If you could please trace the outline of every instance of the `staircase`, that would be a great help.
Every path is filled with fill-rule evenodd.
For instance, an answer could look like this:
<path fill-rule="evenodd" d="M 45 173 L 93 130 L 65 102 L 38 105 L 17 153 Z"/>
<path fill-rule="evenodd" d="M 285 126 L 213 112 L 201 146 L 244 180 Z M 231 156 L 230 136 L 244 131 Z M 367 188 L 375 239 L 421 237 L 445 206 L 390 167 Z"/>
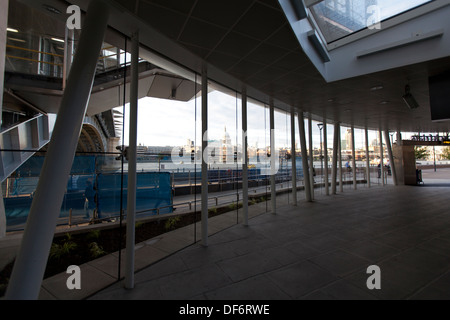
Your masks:
<path fill-rule="evenodd" d="M 50 141 L 50 129 L 48 116 L 41 114 L 31 119 L 11 127 L 0 133 L 0 182 L 2 182 L 17 169 L 35 153 L 38 151 Z M 20 151 L 10 151 L 12 150 L 22 150 Z"/>

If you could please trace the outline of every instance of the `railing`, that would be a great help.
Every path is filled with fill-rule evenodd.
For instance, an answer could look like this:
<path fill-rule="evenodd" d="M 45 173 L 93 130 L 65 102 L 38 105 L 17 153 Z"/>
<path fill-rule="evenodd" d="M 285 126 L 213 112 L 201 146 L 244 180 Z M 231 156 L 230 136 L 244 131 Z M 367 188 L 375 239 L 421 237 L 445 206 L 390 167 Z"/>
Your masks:
<path fill-rule="evenodd" d="M 63 78 L 64 72 L 65 51 L 64 40 L 37 35 L 22 33 L 14 38 L 8 37 L 8 42 L 6 46 L 6 71 L 27 74 L 48 76 L 58 78 Z M 118 48 L 105 43 L 99 57 L 97 67 L 97 74 L 106 72 L 123 67 L 130 63 L 129 54 Z M 11 43 L 17 42 L 26 43 L 22 46 Z M 76 51 L 68 53 L 72 56 Z"/>

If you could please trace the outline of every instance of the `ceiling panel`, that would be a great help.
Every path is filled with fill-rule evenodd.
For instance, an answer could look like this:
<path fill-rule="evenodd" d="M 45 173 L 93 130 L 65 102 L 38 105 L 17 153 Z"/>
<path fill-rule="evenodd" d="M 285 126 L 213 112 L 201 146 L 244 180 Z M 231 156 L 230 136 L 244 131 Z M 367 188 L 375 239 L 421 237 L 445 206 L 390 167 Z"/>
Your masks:
<path fill-rule="evenodd" d="M 162 7 L 164 7 L 173 11 L 187 15 L 191 12 L 192 8 L 198 0 L 181 0 L 183 1 L 177 0 L 141 0 L 139 1 L 142 5 L 142 3 L 149 3 Z M 129 1 L 127 0 L 121 0 L 124 1 Z"/>
<path fill-rule="evenodd" d="M 198 0 L 192 12 L 191 16 L 222 27 L 228 29 L 232 27 L 241 17 L 253 2 L 253 0 L 234 0 L 220 1 L 202 0 Z"/>
<path fill-rule="evenodd" d="M 215 26 L 215 25 L 191 18 L 187 22 L 179 38 L 180 41 L 207 49 L 213 49 L 225 35 L 227 31 L 226 29 Z"/>
<path fill-rule="evenodd" d="M 249 54 L 256 47 L 260 44 L 260 41 L 254 39 L 244 35 L 234 32 L 230 32 L 225 36 L 215 49 L 216 51 L 236 56 L 236 57 L 241 58 Z"/>
<path fill-rule="evenodd" d="M 262 43 L 245 58 L 254 62 L 269 65 L 276 61 L 281 59 L 289 53 L 285 50 L 275 46 L 266 43 Z"/>
<path fill-rule="evenodd" d="M 272 9 L 267 6 L 263 5 L 259 3 L 255 3 L 243 17 L 241 20 L 234 28 L 235 31 L 249 36 L 261 40 L 265 40 L 269 38 L 281 28 L 285 25 L 285 18 L 282 12 Z"/>
<path fill-rule="evenodd" d="M 331 83 L 326 83 L 323 78 L 302 50 L 277 0 L 233 0 L 229 1 L 195 0 L 138 0 L 137 7 L 135 1 L 111 0 L 122 4 L 125 10 L 138 14 L 140 19 L 154 29 L 169 37 L 175 45 L 165 51 L 164 47 L 148 42 L 143 44 L 150 48 L 157 47 L 159 53 L 197 72 L 203 59 L 222 70 L 213 75 L 213 81 L 222 82 L 227 86 L 240 86 L 241 82 L 263 93 L 259 97 L 261 101 L 269 101 L 268 96 L 279 102 L 281 108 L 294 104 L 296 108 L 312 112 L 319 116 L 326 114 L 333 120 L 353 123 L 357 126 L 368 125 L 385 129 L 392 125 L 396 127 L 390 129 L 415 130 L 450 129 L 449 123 L 437 124 L 431 122 L 428 92 L 428 76 L 450 69 L 450 58 L 446 57 L 438 60 L 388 70 Z M 422 106 L 416 110 L 409 110 L 401 97 L 407 83 L 410 83 L 413 94 Z M 178 61 L 181 54 L 172 52 L 174 47 L 184 48 L 193 53 L 195 59 Z M 70 0 L 71 3 L 85 3 L 81 0 Z M 380 90 L 372 91 L 371 87 L 382 86 Z M 388 104 L 379 104 L 384 100 Z M 43 0 L 32 0 L 36 3 Z"/>
<path fill-rule="evenodd" d="M 151 25 L 165 35 L 171 38 L 177 38 L 181 31 L 186 19 L 186 16 L 176 11 L 173 11 L 163 7 L 149 3 L 143 2 L 141 1 L 139 5 L 138 16 L 146 21 L 151 21 Z"/>

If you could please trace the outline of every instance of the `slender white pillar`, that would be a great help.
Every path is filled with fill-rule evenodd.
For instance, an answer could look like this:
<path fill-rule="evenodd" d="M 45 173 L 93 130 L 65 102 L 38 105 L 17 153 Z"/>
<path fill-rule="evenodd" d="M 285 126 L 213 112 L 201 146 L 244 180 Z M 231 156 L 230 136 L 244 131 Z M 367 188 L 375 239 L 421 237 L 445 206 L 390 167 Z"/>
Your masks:
<path fill-rule="evenodd" d="M 290 121 L 291 127 L 291 158 L 292 180 L 292 187 L 293 205 L 297 207 L 297 182 L 296 175 L 297 177 L 296 160 L 295 139 L 295 115 L 294 108 L 291 108 L 291 114 L 290 118 L 291 122 Z"/>
<path fill-rule="evenodd" d="M 328 196 L 330 194 L 329 189 L 329 179 L 328 174 L 329 176 L 328 163 L 328 151 L 327 132 L 327 122 L 326 118 L 323 118 L 323 137 L 324 161 L 324 167 L 325 187 L 325 194 Z"/>
<path fill-rule="evenodd" d="M 47 261 L 63 199 L 80 134 L 91 91 L 98 59 L 108 21 L 108 7 L 100 1 L 94 1 L 90 2 L 73 64 L 62 99 L 52 136 L 40 176 L 37 188 L 34 196 L 20 248 L 14 266 L 6 295 L 6 299 L 37 299 L 40 291 Z"/>
<path fill-rule="evenodd" d="M 202 241 L 202 246 L 208 246 L 208 162 L 208 132 L 208 82 L 207 69 L 206 65 L 203 65 L 202 72 L 202 121 L 202 154 L 201 177 L 201 219 Z"/>
<path fill-rule="evenodd" d="M 270 160 L 271 171 L 270 169 L 271 177 L 271 208 L 272 214 L 276 214 L 276 179 L 275 181 L 276 175 L 276 160 L 277 162 L 276 156 L 277 152 L 275 152 L 275 127 L 274 110 L 273 101 L 270 104 L 270 151 L 271 155 Z"/>
<path fill-rule="evenodd" d="M 1 125 L 4 85 L 4 78 L 6 47 L 7 33 L 8 9 L 9 0 L 0 0 L 0 90 L 0 127 Z M 1 198 L 0 207 L 0 239 L 6 235 L 6 215 L 4 205 L 3 198 Z M 0 195 L 3 195 L 1 183 L 0 185 Z"/>
<path fill-rule="evenodd" d="M 126 250 L 125 273 L 125 287 L 128 289 L 134 289 L 134 273 L 135 251 L 135 226 L 136 204 L 137 167 L 137 132 L 138 110 L 138 93 L 139 73 L 138 69 L 139 57 L 139 35 L 137 31 L 131 37 L 131 73 L 130 96 L 129 140 L 128 155 L 128 173 L 127 204 L 126 233 Z"/>
<path fill-rule="evenodd" d="M 313 155 L 313 148 L 312 129 L 312 116 L 313 115 L 309 114 L 308 121 L 309 141 L 309 169 L 311 188 L 311 197 L 313 201 L 314 199 L 314 177 L 313 170 L 314 172 Z"/>
<path fill-rule="evenodd" d="M 343 192 L 343 185 L 344 181 L 343 178 L 342 159 L 342 144 L 341 135 L 340 124 L 339 126 L 339 130 L 338 134 L 339 138 L 339 182 L 340 180 L 339 186 L 340 192 Z"/>
<path fill-rule="evenodd" d="M 382 183 L 383 187 L 385 185 L 384 172 L 384 168 L 383 151 L 383 143 L 382 132 L 380 128 L 379 132 L 380 148 L 380 171 Z"/>
<path fill-rule="evenodd" d="M 390 163 L 391 173 L 394 185 L 397 186 L 398 184 L 394 159 L 393 155 L 391 142 L 389 138 L 389 131 L 385 129 L 384 134 L 386 143 L 386 147 L 388 152 L 389 161 Z"/>
<path fill-rule="evenodd" d="M 298 124 L 299 128 L 300 140 L 302 160 L 303 173 L 304 181 L 305 197 L 308 202 L 312 202 L 311 191 L 310 177 L 308 169 L 308 156 L 306 142 L 306 138 L 304 122 L 304 116 L 302 111 L 301 110 L 298 114 Z"/>
<path fill-rule="evenodd" d="M 357 175 L 356 161 L 355 142 L 355 131 L 353 125 L 351 128 L 352 146 L 352 165 L 353 187 L 355 191 L 357 188 L 357 179 L 356 175 Z"/>
<path fill-rule="evenodd" d="M 369 149 L 369 141 L 368 130 L 366 127 L 365 132 L 365 141 L 366 157 L 366 161 L 367 179 L 367 185 L 370 189 L 371 186 L 370 175 L 370 168 Z"/>
<path fill-rule="evenodd" d="M 331 193 L 336 195 L 337 189 L 337 173 L 338 161 L 339 141 L 339 123 L 335 123 L 334 126 L 333 146 L 332 167 Z"/>
<path fill-rule="evenodd" d="M 68 76 L 72 64 L 72 60 L 74 49 L 74 30 L 69 30 L 66 25 L 65 30 L 64 52 L 63 71 L 62 88 L 65 89 Z"/>
<path fill-rule="evenodd" d="M 241 100 L 242 104 L 242 149 L 242 179 L 243 201 L 243 223 L 246 227 L 248 224 L 248 144 L 247 129 L 248 131 L 247 124 L 247 97 L 246 88 L 243 88 Z"/>

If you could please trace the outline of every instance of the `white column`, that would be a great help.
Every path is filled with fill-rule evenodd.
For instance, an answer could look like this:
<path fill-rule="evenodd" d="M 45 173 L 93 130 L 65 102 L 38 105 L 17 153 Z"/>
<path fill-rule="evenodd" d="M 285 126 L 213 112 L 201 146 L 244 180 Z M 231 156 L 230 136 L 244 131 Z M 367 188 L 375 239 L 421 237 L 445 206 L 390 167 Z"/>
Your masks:
<path fill-rule="evenodd" d="M 139 35 L 137 31 L 131 38 L 132 43 L 131 50 L 131 73 L 130 96 L 129 140 L 128 155 L 128 171 L 127 204 L 126 233 L 126 250 L 125 273 L 125 286 L 128 290 L 134 288 L 134 271 L 135 249 L 135 225 L 136 203 L 137 168 L 137 130 L 138 108 L 138 91 L 139 73 L 138 69 L 139 57 Z"/>
<path fill-rule="evenodd" d="M 207 164 L 208 156 L 208 111 L 208 82 L 207 69 L 206 65 L 203 65 L 202 72 L 202 121 L 202 154 L 201 177 L 201 218 L 202 240 L 202 246 L 208 246 L 208 162 Z"/>
<path fill-rule="evenodd" d="M 310 163 L 309 169 L 311 188 L 311 197 L 313 201 L 314 199 L 314 184 L 313 165 L 313 148 L 312 129 L 312 116 L 313 115 L 309 114 L 308 121 L 309 141 L 309 165 Z"/>
<path fill-rule="evenodd" d="M 380 171 L 382 183 L 383 187 L 385 184 L 384 173 L 384 169 L 383 152 L 383 143 L 382 132 L 380 128 L 379 132 L 380 152 Z"/>
<path fill-rule="evenodd" d="M 74 30 L 69 30 L 66 25 L 65 30 L 64 52 L 63 71 L 62 87 L 63 91 L 66 86 L 68 75 L 70 71 L 74 49 Z"/>
<path fill-rule="evenodd" d="M 367 179 L 367 185 L 370 189 L 371 186 L 370 175 L 370 168 L 369 149 L 369 141 L 368 130 L 366 127 L 365 132 L 365 141 L 366 157 L 366 161 Z"/>
<path fill-rule="evenodd" d="M 337 186 L 337 175 L 338 161 L 339 141 L 339 123 L 335 123 L 334 126 L 333 147 L 332 168 L 331 192 L 332 194 L 336 194 Z"/>
<path fill-rule="evenodd" d="M 324 153 L 323 151 L 324 157 L 324 167 L 325 187 L 325 194 L 327 195 L 331 194 L 329 192 L 329 181 L 328 176 L 329 172 L 328 167 L 328 152 L 327 133 L 327 121 L 325 117 L 323 120 L 323 141 L 324 141 L 323 145 Z"/>
<path fill-rule="evenodd" d="M 338 134 L 339 138 L 339 179 L 340 181 L 339 186 L 340 192 L 343 192 L 343 185 L 344 181 L 343 178 L 342 159 L 342 146 L 341 135 L 340 124 L 339 126 L 339 130 Z"/>
<path fill-rule="evenodd" d="M 353 181 L 353 187 L 355 191 L 357 188 L 357 180 L 356 173 L 357 175 L 356 165 L 356 161 L 355 142 L 355 131 L 353 126 L 353 124 L 351 128 L 352 146 L 352 165 L 353 173 L 352 171 Z"/>
<path fill-rule="evenodd" d="M 0 89 L 0 125 L 1 127 L 2 113 L 4 82 L 5 61 L 6 47 L 7 34 L 8 8 L 8 0 L 0 0 Z M 4 205 L 3 198 L 1 198 L 0 209 L 0 239 L 6 235 L 6 215 Z M 0 195 L 2 195 L 2 187 L 0 183 Z"/>
<path fill-rule="evenodd" d="M 76 54 L 56 120 L 53 133 L 42 169 L 38 184 L 27 221 L 20 249 L 16 259 L 6 295 L 6 299 L 37 299 L 39 294 L 56 226 L 56 221 L 60 213 L 61 206 L 79 138 L 91 91 L 98 59 L 108 21 L 108 8 L 100 1 L 91 1 L 88 8 Z"/>
<path fill-rule="evenodd" d="M 276 214 L 276 183 L 275 179 L 276 177 L 275 172 L 276 174 L 276 167 L 275 169 L 277 158 L 276 160 L 275 143 L 275 128 L 274 109 L 273 102 L 271 102 L 270 105 L 270 151 L 271 155 L 270 159 L 271 175 L 271 208 L 272 214 Z"/>
<path fill-rule="evenodd" d="M 243 87 L 241 100 L 242 104 L 242 148 L 243 148 L 242 153 L 242 179 L 243 201 L 243 213 L 244 219 L 243 223 L 246 227 L 248 224 L 248 162 L 247 164 L 248 158 L 248 144 L 247 129 L 248 131 L 247 124 L 247 97 L 246 88 Z"/>
<path fill-rule="evenodd" d="M 306 138 L 304 122 L 304 118 L 303 111 L 298 112 L 298 119 L 300 139 L 302 162 L 304 182 L 305 195 L 306 199 L 308 202 L 312 202 L 310 178 L 308 168 L 308 159 L 306 142 Z"/>
<path fill-rule="evenodd" d="M 296 160 L 295 139 L 295 115 L 294 108 L 291 108 L 291 118 L 290 116 L 291 123 L 290 121 L 291 127 L 291 158 L 292 180 L 292 185 L 293 205 L 297 207 L 297 181 L 296 177 L 297 173 L 296 164 Z"/>
<path fill-rule="evenodd" d="M 399 185 L 398 184 L 394 159 L 393 155 L 391 142 L 389 138 L 389 131 L 385 129 L 384 133 L 386 144 L 390 165 L 392 178 L 395 186 Z"/>

